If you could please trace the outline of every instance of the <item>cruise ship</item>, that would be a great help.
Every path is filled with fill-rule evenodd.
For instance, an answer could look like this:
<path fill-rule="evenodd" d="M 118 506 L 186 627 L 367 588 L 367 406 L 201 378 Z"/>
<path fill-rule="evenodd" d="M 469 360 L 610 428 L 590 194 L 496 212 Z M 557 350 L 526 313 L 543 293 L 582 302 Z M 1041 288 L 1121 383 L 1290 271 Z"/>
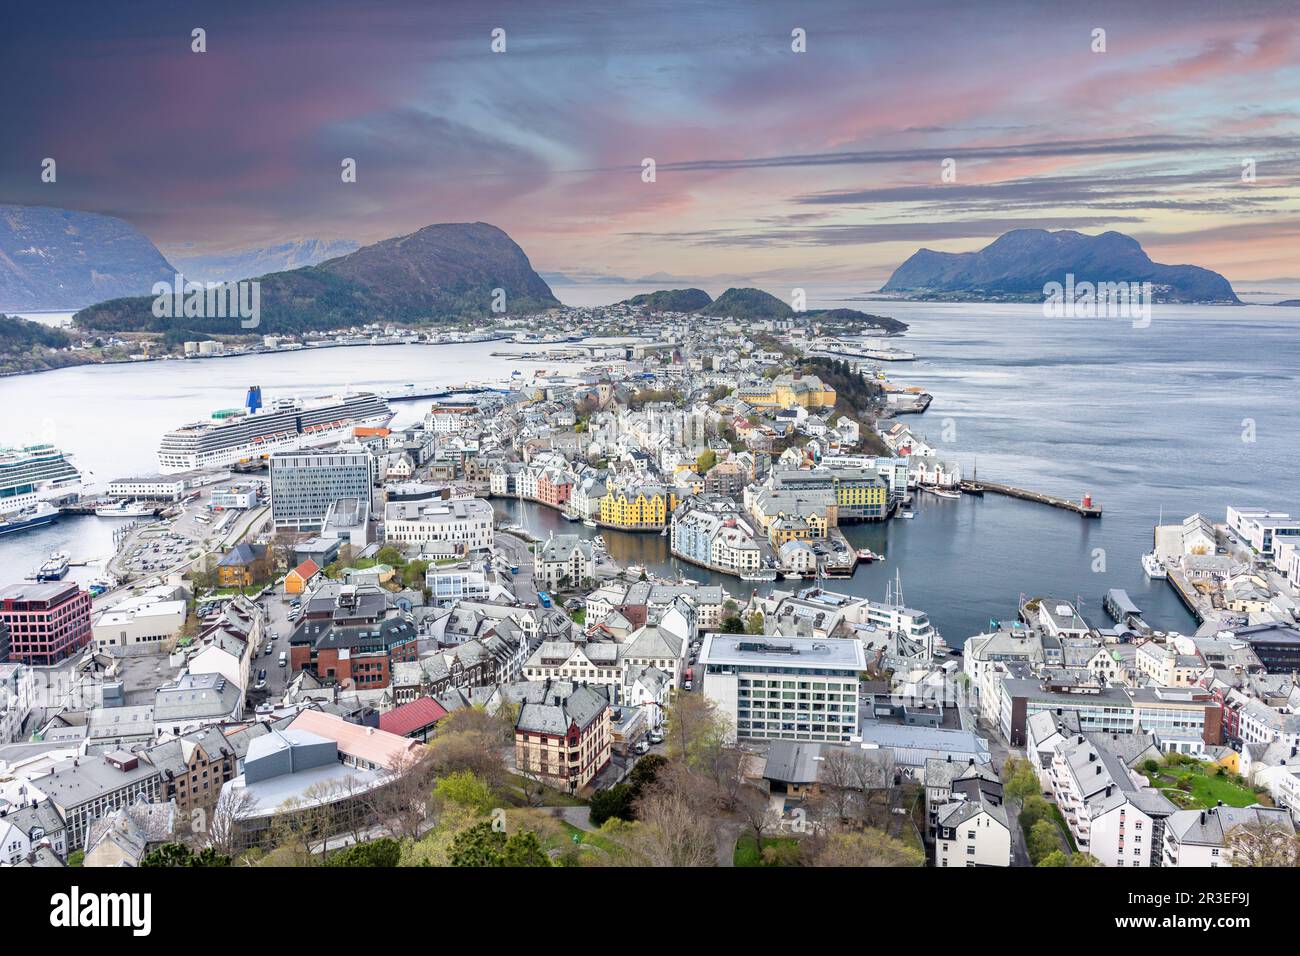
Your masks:
<path fill-rule="evenodd" d="M 321 446 L 347 439 L 355 427 L 382 427 L 391 420 L 393 413 L 385 399 L 371 392 L 303 399 L 279 399 L 266 409 L 262 408 L 260 387 L 254 385 L 248 392 L 244 408 L 216 411 L 209 420 L 185 425 L 164 435 L 158 451 L 159 467 L 166 474 L 203 468 L 227 466 L 267 457 L 273 452 Z"/>
<path fill-rule="evenodd" d="M 0 515 L 10 515 L 17 512 L 32 512 L 41 503 L 79 493 L 82 481 L 81 473 L 65 453 L 49 444 L 35 444 L 18 448 L 0 449 Z"/>

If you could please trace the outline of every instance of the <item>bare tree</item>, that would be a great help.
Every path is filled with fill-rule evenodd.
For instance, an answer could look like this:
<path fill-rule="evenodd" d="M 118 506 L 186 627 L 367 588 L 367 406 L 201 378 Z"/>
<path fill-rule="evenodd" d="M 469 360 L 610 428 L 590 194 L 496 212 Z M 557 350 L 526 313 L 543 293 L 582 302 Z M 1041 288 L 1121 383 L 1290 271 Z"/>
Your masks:
<path fill-rule="evenodd" d="M 416 839 L 422 834 L 425 822 L 434 814 L 436 807 L 431 794 L 434 775 L 432 759 L 426 748 L 414 753 L 403 753 L 385 774 L 383 782 L 368 793 L 366 803 L 381 827 L 395 838 Z"/>
<path fill-rule="evenodd" d="M 763 847 L 763 841 L 772 820 L 772 811 L 768 794 L 754 786 L 745 786 L 738 795 L 737 812 L 754 841 L 756 847 L 761 855 Z"/>
<path fill-rule="evenodd" d="M 245 788 L 236 789 L 228 786 L 222 790 L 221 796 L 206 814 L 207 823 L 205 844 L 223 855 L 234 857 L 245 846 L 241 828 L 241 822 L 257 804 L 256 798 Z"/>
<path fill-rule="evenodd" d="M 893 838 L 881 830 L 868 830 L 830 834 L 821 844 L 818 851 L 811 861 L 813 865 L 828 867 L 916 867 L 924 865 L 924 854 L 920 849 Z"/>
<path fill-rule="evenodd" d="M 1279 823 L 1259 820 L 1233 827 L 1227 835 L 1227 846 L 1233 866 L 1258 867 L 1300 867 L 1300 843 L 1293 829 Z"/>
<path fill-rule="evenodd" d="M 694 867 L 713 866 L 716 862 L 716 846 L 712 823 L 708 818 L 699 814 L 682 794 L 669 790 L 656 790 L 638 802 L 638 822 L 627 829 L 628 840 L 625 846 L 634 862 L 644 866 L 665 867 Z"/>

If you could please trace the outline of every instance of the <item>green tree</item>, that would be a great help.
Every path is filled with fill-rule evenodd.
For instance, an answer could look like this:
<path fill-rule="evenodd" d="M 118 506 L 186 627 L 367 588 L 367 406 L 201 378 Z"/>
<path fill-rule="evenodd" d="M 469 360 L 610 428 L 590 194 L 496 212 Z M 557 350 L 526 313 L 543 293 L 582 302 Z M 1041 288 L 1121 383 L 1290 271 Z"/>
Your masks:
<path fill-rule="evenodd" d="M 720 629 L 722 633 L 727 633 L 736 634 L 745 632 L 745 628 L 744 624 L 738 616 L 731 615 L 723 619 Z"/>
<path fill-rule="evenodd" d="M 401 854 L 401 844 L 393 838 L 384 837 L 377 840 L 353 845 L 328 857 L 325 866 L 346 867 L 398 867 Z"/>
<path fill-rule="evenodd" d="M 492 808 L 494 800 L 491 788 L 485 780 L 468 770 L 462 770 L 447 774 L 438 781 L 434 788 L 435 795 L 448 802 L 480 812 L 486 812 Z"/>
<path fill-rule="evenodd" d="M 1032 796 L 1041 794 L 1041 785 L 1030 763 L 1026 760 L 1008 756 L 1003 768 L 1002 777 L 1006 798 L 1023 806 L 1025 800 Z"/>
<path fill-rule="evenodd" d="M 490 821 L 482 821 L 457 834 L 452 842 L 449 855 L 450 865 L 458 867 L 493 867 L 501 865 L 502 853 L 506 839 L 504 833 L 494 829 Z"/>
<path fill-rule="evenodd" d="M 1089 854 L 1083 853 L 1067 854 L 1063 850 L 1057 849 L 1043 857 L 1035 866 L 1042 867 L 1056 868 L 1071 867 L 1094 867 L 1102 865 L 1096 858 Z"/>
<path fill-rule="evenodd" d="M 638 792 L 629 784 L 621 783 L 604 790 L 600 790 L 593 794 L 589 801 L 590 823 L 598 828 L 609 818 L 614 817 L 629 821 L 634 820 L 633 804 Z"/>
<path fill-rule="evenodd" d="M 697 456 L 696 463 L 696 471 L 701 475 L 707 474 L 717 463 L 717 457 L 716 452 L 711 449 L 706 449 Z"/>
<path fill-rule="evenodd" d="M 400 550 L 390 545 L 380 549 L 376 555 L 376 562 L 388 565 L 394 568 L 400 568 L 406 563 L 405 559 Z"/>
<path fill-rule="evenodd" d="M 750 635 L 762 635 L 764 632 L 764 617 L 762 613 L 756 611 L 746 620 L 744 632 Z"/>
<path fill-rule="evenodd" d="M 509 836 L 505 841 L 501 856 L 501 867 L 551 867 L 551 861 L 541 846 L 536 833 L 531 830 L 523 830 Z"/>
<path fill-rule="evenodd" d="M 159 846 L 145 855 L 140 862 L 140 867 L 228 867 L 231 862 L 230 857 L 220 853 L 214 847 L 206 847 L 197 853 L 182 843 L 170 842 Z"/>
<path fill-rule="evenodd" d="M 1030 857 L 1036 862 L 1040 861 L 1052 853 L 1061 849 L 1061 835 L 1059 827 L 1053 821 L 1045 819 L 1034 823 L 1027 836 L 1027 845 Z"/>

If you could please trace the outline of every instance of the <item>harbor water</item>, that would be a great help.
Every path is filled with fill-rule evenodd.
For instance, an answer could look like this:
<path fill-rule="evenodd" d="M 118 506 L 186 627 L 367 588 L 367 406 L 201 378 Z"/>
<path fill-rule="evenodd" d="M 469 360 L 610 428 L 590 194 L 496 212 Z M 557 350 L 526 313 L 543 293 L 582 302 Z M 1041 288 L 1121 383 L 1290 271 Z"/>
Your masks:
<path fill-rule="evenodd" d="M 1021 593 L 1081 599 L 1085 618 L 1104 625 L 1101 597 L 1111 587 L 1124 587 L 1154 627 L 1187 630 L 1193 623 L 1165 582 L 1147 582 L 1139 566 L 1160 509 L 1171 522 L 1198 510 L 1219 522 L 1230 503 L 1300 512 L 1300 450 L 1296 426 L 1296 397 L 1300 392 L 1300 309 L 1265 306 L 1223 307 L 1156 306 L 1149 328 L 1135 328 L 1125 319 L 1047 319 L 1037 306 L 871 302 L 810 290 L 810 307 L 850 307 L 897 317 L 911 326 L 899 344 L 918 354 L 918 361 L 884 365 L 891 380 L 928 389 L 935 400 L 926 414 L 906 418 L 969 474 L 1077 500 L 1087 492 L 1105 509 L 1099 521 L 1058 509 L 994 496 L 953 501 L 918 495 L 914 519 L 845 527 L 850 542 L 886 556 L 833 587 L 879 599 L 898 571 L 906 603 L 926 611 L 951 644 L 960 644 L 994 618 L 1013 617 Z M 247 385 L 261 384 L 264 396 L 327 394 L 342 388 L 505 379 L 520 362 L 490 355 L 501 343 L 434 346 L 364 346 L 195 361 L 83 367 L 0 379 L 0 445 L 45 438 L 65 449 L 99 481 L 156 471 L 155 450 L 164 430 L 240 403 Z M 53 549 L 67 550 L 75 562 L 111 552 L 112 521 L 81 517 L 0 540 L 0 577 L 9 582 L 30 574 Z M 723 584 L 739 595 L 754 585 L 669 560 L 667 537 L 603 532 L 612 555 L 621 562 Z M 543 537 L 547 532 L 597 533 L 540 506 L 498 501 L 501 510 Z M 400 403 L 397 424 L 416 420 L 428 403 Z"/>

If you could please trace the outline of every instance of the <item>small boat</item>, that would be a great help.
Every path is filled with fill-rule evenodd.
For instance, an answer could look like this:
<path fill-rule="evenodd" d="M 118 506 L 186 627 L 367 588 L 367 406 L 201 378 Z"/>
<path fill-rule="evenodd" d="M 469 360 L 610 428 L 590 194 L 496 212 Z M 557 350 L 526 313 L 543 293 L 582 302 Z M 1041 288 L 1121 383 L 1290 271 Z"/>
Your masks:
<path fill-rule="evenodd" d="M 774 569 L 760 569 L 741 574 L 741 580 L 751 582 L 771 582 L 777 580 L 778 574 Z"/>
<path fill-rule="evenodd" d="M 925 490 L 938 497 L 950 499 L 960 499 L 960 492 L 940 488 L 936 487 L 926 486 Z"/>
<path fill-rule="evenodd" d="M 598 527 L 597 523 L 594 519 L 586 518 L 588 519 L 583 519 L 582 524 L 587 527 L 592 528 Z"/>
<path fill-rule="evenodd" d="M 70 559 L 66 553 L 59 551 L 55 551 L 50 556 L 40 567 L 35 575 L 36 581 L 58 581 L 65 577 L 69 569 Z"/>
<path fill-rule="evenodd" d="M 868 548 L 862 548 L 857 550 L 856 554 L 859 561 L 866 562 L 870 562 L 876 560 L 878 556 Z"/>
<path fill-rule="evenodd" d="M 901 517 L 905 519 L 913 519 L 915 516 L 913 512 L 909 511 L 905 511 L 901 513 Z"/>
<path fill-rule="evenodd" d="M 156 509 L 133 501 L 124 500 L 115 505 L 96 508 L 95 513 L 98 517 L 113 518 L 133 518 L 151 516 L 155 515 Z"/>
<path fill-rule="evenodd" d="M 1149 579 L 1158 580 L 1163 580 L 1167 578 L 1167 570 L 1163 564 L 1154 552 L 1148 552 L 1142 556 L 1141 563 L 1144 571 Z"/>
<path fill-rule="evenodd" d="M 661 533 L 661 537 L 667 537 L 669 534 L 669 528 L 665 527 Z"/>

